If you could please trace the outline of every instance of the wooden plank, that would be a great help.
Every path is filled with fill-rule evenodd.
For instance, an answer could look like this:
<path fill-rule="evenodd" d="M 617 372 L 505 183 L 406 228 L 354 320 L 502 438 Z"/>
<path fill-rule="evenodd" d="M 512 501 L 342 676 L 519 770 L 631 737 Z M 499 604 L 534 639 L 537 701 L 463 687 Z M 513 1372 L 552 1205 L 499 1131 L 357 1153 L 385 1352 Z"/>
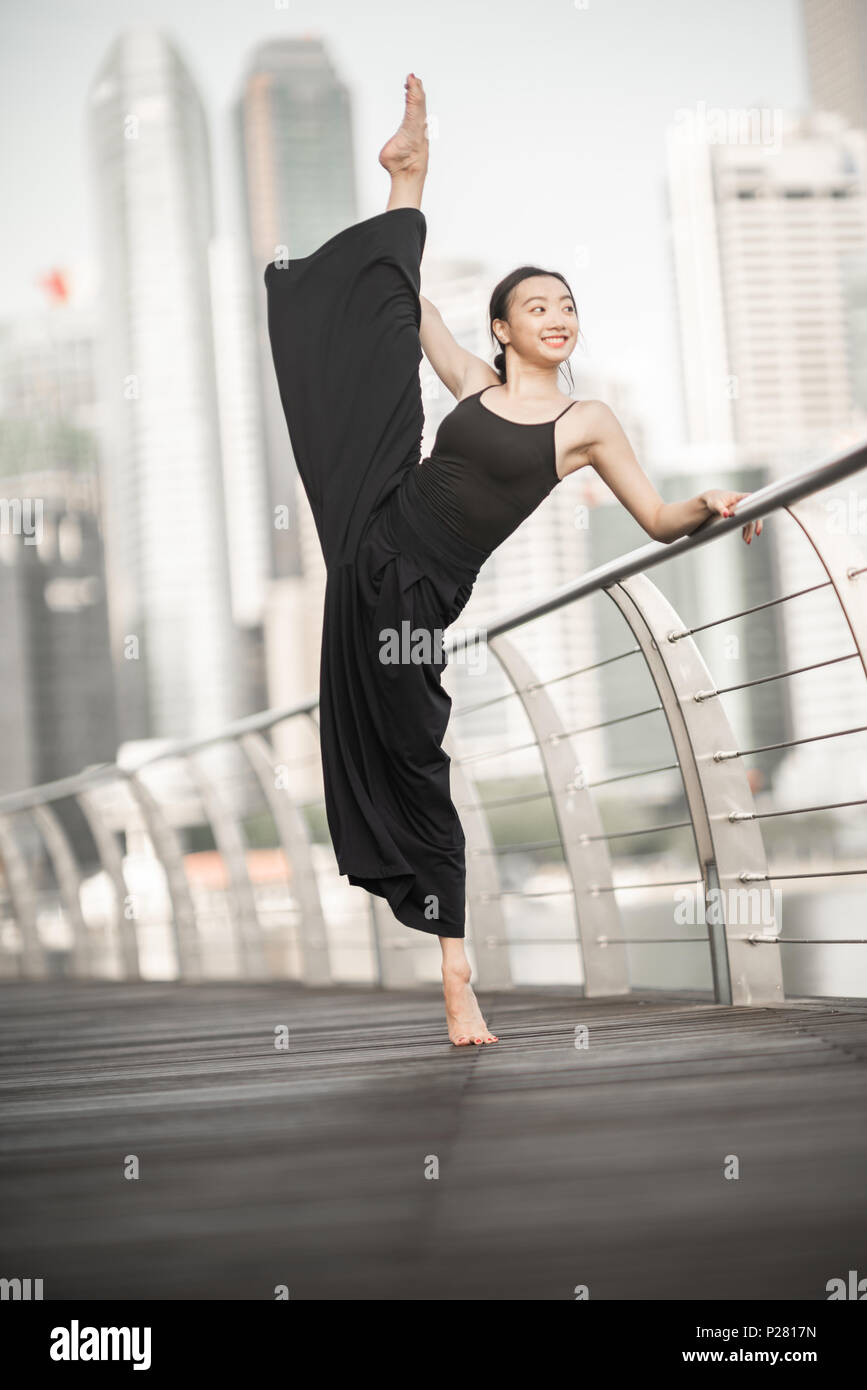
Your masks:
<path fill-rule="evenodd" d="M 283 1283 L 295 1299 L 571 1299 L 578 1284 L 604 1299 L 824 1299 L 827 1280 L 867 1266 L 864 1172 L 867 1009 L 860 1001 L 743 1009 L 649 995 L 588 1000 L 557 990 L 484 995 L 483 1008 L 502 1041 L 488 1048 L 454 1049 L 446 1042 L 436 993 L 260 985 L 30 981 L 0 985 L 0 1169 L 4 1276 L 43 1278 L 46 1298 L 270 1299 Z M 723 1164 L 731 1153 L 739 1157 L 740 1178 L 727 1181 Z M 139 1180 L 122 1177 L 128 1154 L 140 1159 Z M 288 1029 L 288 1050 L 274 1049 L 275 1028 Z M 425 1179 L 429 1155 L 439 1160 L 439 1178 Z M 576 1028 L 587 1026 L 588 1047 L 575 1048 Z"/>

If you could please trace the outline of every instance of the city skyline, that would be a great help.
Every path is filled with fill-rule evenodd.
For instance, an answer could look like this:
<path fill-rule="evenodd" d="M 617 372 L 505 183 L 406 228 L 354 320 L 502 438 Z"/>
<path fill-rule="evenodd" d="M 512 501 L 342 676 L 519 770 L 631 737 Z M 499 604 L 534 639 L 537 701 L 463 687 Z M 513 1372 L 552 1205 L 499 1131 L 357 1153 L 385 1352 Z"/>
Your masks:
<path fill-rule="evenodd" d="M 586 348 L 575 351 L 574 363 L 628 380 L 647 428 L 650 454 L 675 447 L 684 440 L 665 204 L 665 128 L 679 109 L 697 106 L 797 108 L 807 103 L 806 68 L 797 0 L 774 0 L 757 15 L 738 0 L 721 17 L 712 6 L 672 1 L 652 14 L 639 5 L 541 5 L 534 30 L 516 5 L 500 8 L 501 28 L 492 30 L 487 10 L 444 5 L 438 26 L 384 5 L 379 14 L 400 16 L 400 25 L 378 24 L 371 40 L 370 17 L 339 1 L 323 11 L 302 3 L 263 17 L 230 8 L 215 27 L 211 10 L 194 3 L 179 11 L 159 2 L 146 7 L 147 27 L 160 29 L 188 63 L 206 113 L 213 150 L 217 231 L 235 233 L 242 219 L 232 140 L 235 107 L 256 46 L 283 37 L 320 37 L 350 94 L 360 217 L 384 205 L 387 178 L 376 162 L 377 149 L 399 120 L 404 73 L 424 67 L 431 119 L 431 172 L 425 195 L 430 255 L 481 260 L 486 286 L 527 258 L 562 270 L 575 288 Z M 34 279 L 57 265 L 71 269 L 73 302 L 96 293 L 96 233 L 83 129 L 87 88 L 110 45 L 124 29 L 142 24 L 140 6 L 97 4 L 86 7 L 44 6 L 39 15 L 5 16 L 7 79 L 0 112 L 16 111 L 15 129 L 28 133 L 5 149 L 6 184 L 18 189 L 8 219 L 10 249 L 0 270 L 0 299 L 5 317 L 36 310 L 46 301 Z M 616 90 L 610 81 L 610 57 L 626 16 L 634 37 L 644 30 L 644 41 L 619 52 Z M 485 122 L 493 95 L 501 147 L 483 145 L 472 124 Z M 57 72 L 45 62 L 53 41 L 65 60 Z M 526 173 L 538 182 L 538 197 L 527 196 Z M 28 165 L 44 170 L 38 182 L 24 172 Z M 57 231 L 57 206 L 63 207 L 62 235 Z M 513 43 L 516 23 L 521 26 L 522 44 Z M 538 91 L 538 101 L 512 99 Z"/>
<path fill-rule="evenodd" d="M 218 342 L 216 402 L 220 408 L 224 504 L 233 523 L 229 554 L 218 558 L 221 573 L 227 562 L 233 572 L 234 596 L 245 595 L 247 625 L 257 626 L 262 617 L 269 566 L 255 552 L 260 534 L 267 550 L 269 528 L 259 526 L 264 466 L 274 470 L 272 498 L 283 500 L 285 463 L 292 464 L 270 370 L 270 350 L 262 352 L 263 306 L 255 301 L 260 289 L 260 270 L 271 243 L 293 242 L 297 251 L 303 255 L 347 221 L 367 213 L 356 197 L 356 180 L 363 182 L 357 160 L 356 116 L 345 74 L 334 60 L 328 42 L 310 31 L 305 35 L 258 41 L 241 56 L 240 80 L 230 108 L 236 136 L 229 190 L 236 207 L 233 218 L 208 214 L 189 238 L 189 251 L 207 252 L 213 260 L 211 298 L 205 293 L 191 319 L 202 323 L 200 350 L 210 364 L 209 321 L 212 313 Z M 486 619 L 509 606 L 509 595 L 547 574 L 547 561 L 561 550 L 560 527 L 554 512 L 562 511 L 571 546 L 548 576 L 549 584 L 567 583 L 573 572 L 588 567 L 570 519 L 578 493 L 570 486 L 522 528 L 522 536 L 509 543 L 491 567 L 473 602 Z M 280 633 L 291 632 L 294 653 L 309 647 L 307 660 L 291 662 L 292 679 L 279 679 L 269 692 L 270 703 L 283 703 L 304 697 L 315 684 L 322 558 L 309 553 L 298 583 L 267 601 L 273 625 L 266 645 L 282 646 Z M 490 258 L 449 258 L 436 246 L 428 251 L 422 269 L 422 289 L 430 291 L 428 280 L 441 289 L 442 305 L 453 332 L 482 356 L 486 355 L 484 282 L 490 277 Z M 99 74 L 112 68 L 117 53 L 171 55 L 170 62 L 181 75 L 194 105 L 196 153 L 190 158 L 190 183 L 201 179 L 205 188 L 210 178 L 214 123 L 201 96 L 199 82 L 170 37 L 154 26 L 134 25 L 123 30 L 109 48 L 90 84 L 91 99 L 99 98 L 105 80 Z M 586 396 L 597 391 L 612 403 L 629 400 L 629 414 L 623 417 L 640 457 L 644 457 L 643 441 L 648 431 L 633 378 L 609 372 L 591 358 L 575 359 L 576 391 Z M 124 273 L 131 281 L 153 284 L 153 271 L 142 280 L 142 260 L 146 252 L 158 268 L 164 258 L 166 230 L 153 216 L 161 200 L 146 194 L 163 186 L 150 169 L 136 196 L 139 248 Z M 114 98 L 113 122 L 100 136 L 109 154 L 117 143 L 124 113 L 142 99 L 145 122 L 154 114 L 157 125 L 165 120 L 164 97 L 159 85 L 151 89 L 152 75 L 143 70 L 143 85 L 132 85 Z M 669 231 L 669 292 L 675 307 L 684 290 L 678 279 L 677 209 L 671 198 L 680 185 L 669 166 L 665 205 L 675 220 Z M 257 384 L 250 333 L 258 330 L 262 378 L 271 409 L 267 445 L 255 430 Z M 126 224 L 117 206 L 102 211 L 103 264 L 107 278 L 119 253 L 111 230 Z M 189 643 L 174 651 L 167 645 L 162 674 L 156 678 L 152 695 L 163 701 L 166 688 L 185 689 L 175 674 L 184 666 L 179 654 Z M 428 390 L 425 450 L 430 449 L 437 423 L 451 406 L 449 393 L 432 382 L 437 395 Z M 153 293 L 135 295 L 153 344 L 165 338 L 166 313 L 153 315 Z M 684 442 L 724 446 L 715 461 L 721 483 L 728 468 L 724 447 L 732 439 L 727 429 L 697 436 L 691 427 Z M 117 623 L 112 645 L 117 657 L 118 635 L 137 628 L 135 613 L 141 587 L 131 568 L 123 583 L 136 589 L 127 596 L 126 607 L 132 616 Z M 786 145 L 784 152 L 759 150 L 764 166 L 800 171 L 799 150 Z M 686 364 L 708 377 L 709 369 L 701 353 L 708 348 L 701 337 L 680 350 Z M 792 123 L 791 112 L 768 110 L 763 136 L 779 137 Z M 188 695 L 175 695 L 172 717 L 158 720 L 153 733 L 178 726 L 177 713 L 196 704 Z M 230 705 L 220 691 L 222 676 L 203 683 L 216 700 L 211 709 L 211 720 L 221 708 L 228 716 Z M 714 163 L 723 158 L 733 166 L 744 160 L 738 141 L 713 149 Z M 97 186 L 103 165 L 113 170 L 113 162 L 94 155 L 91 160 L 92 191 L 105 201 L 105 191 Z M 674 454 L 650 473 L 682 472 L 697 487 L 703 485 L 699 472 L 692 476 L 689 466 L 676 469 Z M 185 339 L 175 333 L 173 351 L 179 360 L 195 358 L 194 334 Z M 212 618 L 221 632 L 231 607 L 225 594 L 218 596 Z M 198 496 L 210 508 L 217 476 L 215 471 L 211 486 L 192 483 L 190 502 Z M 843 330 L 832 312 L 828 326 L 837 358 L 843 353 Z M 848 394 L 843 388 L 827 404 L 825 425 L 833 433 L 834 413 Z M 104 471 L 116 473 L 121 453 L 116 445 L 105 450 Z M 439 115 L 432 109 L 430 120 L 431 145 L 435 151 L 442 134 Z M 108 297 L 113 306 L 129 302 L 131 295 L 117 283 Z M 107 545 L 110 551 L 129 518 L 107 528 Z M 205 534 L 220 552 L 219 527 L 205 519 Z M 160 467 L 166 475 L 157 492 L 168 483 L 171 496 L 173 467 L 170 457 Z M 684 171 L 687 200 L 695 196 L 696 173 Z M 170 124 L 163 132 L 163 151 L 175 154 Z M 681 112 L 674 112 L 664 133 L 669 146 Z M 151 539 L 146 553 L 156 555 L 164 543 L 161 535 Z M 152 463 L 142 473 L 143 459 L 134 463 L 145 483 L 151 477 Z M 315 168 L 324 148 L 332 154 L 328 167 Z M 159 571 L 167 595 L 178 587 Z M 158 624 L 154 630 L 164 644 L 171 642 L 170 627 L 163 635 Z M 126 713 L 132 702 L 122 690 L 119 707 Z M 117 564 L 108 577 L 111 592 L 117 588 Z M 287 577 L 283 565 L 277 565 L 269 578 Z M 114 347 L 108 354 L 112 363 L 125 355 Z M 215 455 L 209 467 L 218 468 L 213 441 L 205 450 Z M 781 442 L 772 434 L 758 444 L 774 445 Z M 244 261 L 249 257 L 249 290 L 245 285 Z M 697 225 L 689 234 L 700 242 L 704 234 Z M 176 547 L 181 564 L 185 563 L 187 547 Z M 431 385 L 431 367 L 425 362 L 422 373 Z M 559 637 L 559 646 L 569 647 L 565 628 Z M 723 366 L 728 355 L 724 343 L 718 355 Z M 290 499 L 294 490 L 289 477 L 285 496 Z M 132 186 L 129 169 L 124 177 L 127 190 Z M 528 546 L 525 559 L 520 559 L 522 541 Z M 209 419 L 206 430 L 216 430 L 216 420 Z M 203 590 L 197 605 L 201 610 L 207 590 Z M 198 617 L 192 622 L 197 633 L 202 628 Z M 786 318 L 785 305 L 779 305 L 782 323 Z M 157 505 L 153 516 L 162 515 L 163 509 Z M 233 544 L 239 526 L 239 548 Z M 132 335 L 141 344 L 139 328 Z M 817 233 L 817 247 L 821 250 L 821 233 Z M 302 514 L 307 503 L 299 497 Z M 590 255 L 584 268 L 593 268 Z M 232 287 L 227 302 L 226 282 Z M 817 448 L 829 442 L 819 438 Z M 189 524 L 180 516 L 182 529 Z"/>

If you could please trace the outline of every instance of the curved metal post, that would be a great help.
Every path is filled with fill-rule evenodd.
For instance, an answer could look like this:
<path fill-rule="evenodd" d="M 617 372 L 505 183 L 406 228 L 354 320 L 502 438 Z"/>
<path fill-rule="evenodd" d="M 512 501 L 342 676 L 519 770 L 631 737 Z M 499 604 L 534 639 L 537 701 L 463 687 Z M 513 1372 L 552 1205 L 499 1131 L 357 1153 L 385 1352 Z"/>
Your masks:
<path fill-rule="evenodd" d="M 866 676 L 867 672 L 867 572 L 864 572 L 865 556 L 852 535 L 845 531 L 834 535 L 834 543 L 832 547 L 826 543 L 828 512 L 816 497 L 809 497 L 791 505 L 786 509 L 802 529 L 831 581 L 841 609 L 854 639 Z"/>
<path fill-rule="evenodd" d="M 141 972 L 137 936 L 134 918 L 127 917 L 126 908 L 127 888 L 124 875 L 122 857 L 114 834 L 105 821 L 96 796 L 92 793 L 78 792 L 75 797 L 87 821 L 97 849 L 103 869 L 112 884 L 115 897 L 118 962 L 123 979 L 141 979 Z"/>
<path fill-rule="evenodd" d="M 573 744 L 547 691 L 539 682 L 529 662 L 505 636 L 490 639 L 489 644 L 518 695 L 537 740 L 561 838 L 565 860 L 571 878 L 587 996 L 624 994 L 631 990 L 625 948 L 610 949 L 623 939 L 623 924 L 614 892 L 610 857 L 597 807 L 585 783 L 582 769 Z"/>
<path fill-rule="evenodd" d="M 256 777 L 271 812 L 292 878 L 292 889 L 298 903 L 300 920 L 298 940 L 301 962 L 301 979 L 308 984 L 327 985 L 332 979 L 327 931 L 306 822 L 287 789 L 277 788 L 276 771 L 271 748 L 260 733 L 241 735 L 239 743 Z"/>
<path fill-rule="evenodd" d="M 15 832 L 14 816 L 0 816 L 0 857 L 3 861 L 7 885 L 22 943 L 22 948 L 19 965 L 21 975 L 26 978 L 44 978 L 47 973 L 45 956 L 39 939 L 36 901 L 29 869 Z"/>
<path fill-rule="evenodd" d="M 79 867 L 66 832 L 53 809 L 46 802 L 31 807 L 31 814 L 41 833 L 52 863 L 62 901 L 72 932 L 71 972 L 74 977 L 85 978 L 94 974 L 91 946 L 87 927 L 81 907 L 80 892 L 81 876 Z"/>
<path fill-rule="evenodd" d="M 204 766 L 202 754 L 188 756 L 186 761 L 191 778 L 198 791 L 213 832 L 215 842 L 227 868 L 233 924 L 240 968 L 245 978 L 268 978 L 262 934 L 254 892 L 246 861 L 246 845 L 237 819 Z"/>
<path fill-rule="evenodd" d="M 754 811 L 754 801 L 745 771 L 735 754 L 735 738 L 705 662 L 673 607 L 646 575 L 637 574 L 605 590 L 619 608 L 644 654 L 667 720 L 683 778 L 706 894 L 713 889 L 716 900 L 708 924 L 716 996 L 720 1003 L 747 1004 L 777 1003 L 783 999 L 782 971 L 778 944 L 757 948 L 745 939 L 754 923 L 732 920 L 739 915 L 739 904 L 757 890 L 742 886 L 757 878 L 765 882 L 762 935 L 772 940 L 776 928 L 763 839 L 757 824 L 729 816 Z"/>
<path fill-rule="evenodd" d="M 172 911 L 172 923 L 178 978 L 194 981 L 202 978 L 201 948 L 194 905 L 184 866 L 182 850 L 178 835 L 166 818 L 158 802 L 138 773 L 126 771 L 126 779 L 139 807 L 149 836 L 164 870 Z"/>

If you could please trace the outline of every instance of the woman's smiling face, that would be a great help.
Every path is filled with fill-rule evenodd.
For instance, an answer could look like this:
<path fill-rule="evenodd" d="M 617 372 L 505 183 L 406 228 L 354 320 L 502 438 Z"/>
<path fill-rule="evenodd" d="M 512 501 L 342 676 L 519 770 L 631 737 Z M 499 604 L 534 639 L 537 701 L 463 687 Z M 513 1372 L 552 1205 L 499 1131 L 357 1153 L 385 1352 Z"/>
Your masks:
<path fill-rule="evenodd" d="M 537 364 L 549 366 L 567 359 L 575 347 L 578 331 L 577 312 L 572 297 L 560 279 L 551 275 L 535 275 L 521 281 L 512 289 L 508 321 L 497 319 L 492 326 L 501 343 L 509 343 L 519 356 Z"/>

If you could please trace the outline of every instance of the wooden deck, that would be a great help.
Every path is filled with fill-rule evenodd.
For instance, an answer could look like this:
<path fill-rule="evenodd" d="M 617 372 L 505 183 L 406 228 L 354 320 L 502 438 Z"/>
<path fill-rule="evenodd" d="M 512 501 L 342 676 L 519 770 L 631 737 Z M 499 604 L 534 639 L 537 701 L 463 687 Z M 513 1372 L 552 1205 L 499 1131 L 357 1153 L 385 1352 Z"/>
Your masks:
<path fill-rule="evenodd" d="M 867 1186 L 865 1182 L 867 1007 L 859 1001 L 741 1009 L 649 996 L 595 1000 L 544 990 L 481 998 L 501 1042 L 488 1048 L 454 1049 L 445 1041 L 436 994 L 229 984 L 86 984 L 54 982 L 0 985 L 2 1276 L 43 1278 L 45 1298 L 272 1299 L 279 1284 L 295 1299 L 569 1299 L 585 1283 L 592 1299 L 826 1299 L 826 1281 L 854 1269 L 867 1276 Z M 139 1180 L 123 1177 L 128 1154 L 139 1159 Z M 275 1028 L 288 1028 L 288 1050 L 274 1049 Z M 724 1177 L 729 1154 L 739 1161 L 739 1179 Z M 576 1049 L 575 1029 L 589 1029 L 589 1047 Z M 434 1156 L 440 1176 L 425 1177 Z"/>

